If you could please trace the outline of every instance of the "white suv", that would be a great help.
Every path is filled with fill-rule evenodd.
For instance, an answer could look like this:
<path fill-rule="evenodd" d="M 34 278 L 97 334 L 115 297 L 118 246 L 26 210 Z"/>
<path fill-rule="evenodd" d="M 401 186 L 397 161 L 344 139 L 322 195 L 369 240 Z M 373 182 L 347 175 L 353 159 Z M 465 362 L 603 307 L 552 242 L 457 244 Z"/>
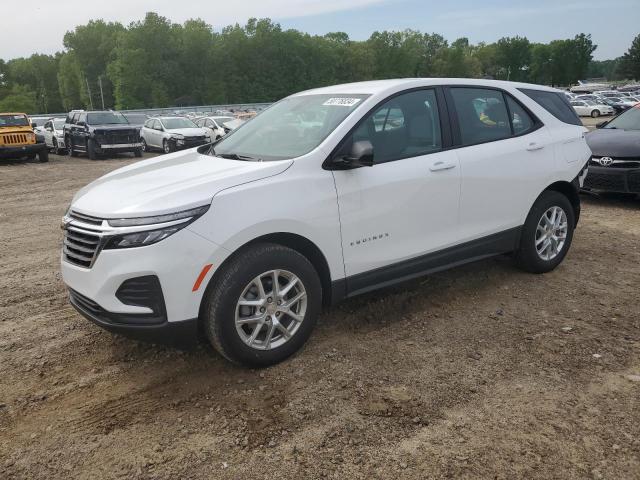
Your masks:
<path fill-rule="evenodd" d="M 568 252 L 580 211 L 579 192 L 591 153 L 584 139 L 585 130 L 562 92 L 550 88 L 506 82 L 462 79 L 406 79 L 365 82 L 316 89 L 287 97 L 214 144 L 134 163 L 100 178 L 77 193 L 63 221 L 62 273 L 73 305 L 90 320 L 107 329 L 158 342 L 195 339 L 200 331 L 226 359 L 248 365 L 268 365 L 283 360 L 301 347 L 309 337 L 322 306 L 384 286 L 490 256 L 513 252 L 518 266 L 536 274 L 554 269 Z"/>

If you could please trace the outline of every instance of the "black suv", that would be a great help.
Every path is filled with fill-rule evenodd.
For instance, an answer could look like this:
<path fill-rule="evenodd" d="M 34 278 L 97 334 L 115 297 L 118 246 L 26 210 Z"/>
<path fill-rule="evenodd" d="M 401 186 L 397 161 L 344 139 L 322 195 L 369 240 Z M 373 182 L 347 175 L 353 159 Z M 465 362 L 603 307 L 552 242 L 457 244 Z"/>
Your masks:
<path fill-rule="evenodd" d="M 76 156 L 80 153 L 86 153 L 90 159 L 96 159 L 99 154 L 127 152 L 132 152 L 137 157 L 142 157 L 142 146 L 140 138 L 140 128 L 130 124 L 124 115 L 118 112 L 110 111 L 90 111 L 74 110 L 69 113 L 66 119 L 64 127 L 65 146 L 71 156 Z"/>

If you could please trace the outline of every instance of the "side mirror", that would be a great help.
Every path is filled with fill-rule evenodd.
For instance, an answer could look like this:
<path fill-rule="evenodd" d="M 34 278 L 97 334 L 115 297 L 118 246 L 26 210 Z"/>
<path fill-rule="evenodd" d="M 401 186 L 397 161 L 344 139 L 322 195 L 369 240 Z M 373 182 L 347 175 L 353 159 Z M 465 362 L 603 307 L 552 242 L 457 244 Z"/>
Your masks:
<path fill-rule="evenodd" d="M 370 167 L 374 165 L 374 153 L 373 146 L 370 141 L 366 140 L 354 142 L 348 155 L 335 158 L 333 163 L 337 169 L 350 169 L 362 167 Z"/>
<path fill-rule="evenodd" d="M 33 128 L 37 128 L 37 124 L 33 122 L 31 124 L 32 129 Z"/>

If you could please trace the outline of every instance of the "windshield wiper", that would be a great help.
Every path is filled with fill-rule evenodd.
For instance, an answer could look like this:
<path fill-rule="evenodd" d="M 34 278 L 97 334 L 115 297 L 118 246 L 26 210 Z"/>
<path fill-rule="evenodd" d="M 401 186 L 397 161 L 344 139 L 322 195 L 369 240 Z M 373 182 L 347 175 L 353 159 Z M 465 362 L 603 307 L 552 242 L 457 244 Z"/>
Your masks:
<path fill-rule="evenodd" d="M 250 156 L 240 155 L 239 155 L 235 153 L 215 153 L 214 151 L 214 155 L 222 158 L 236 160 L 255 160 L 255 158 Z"/>

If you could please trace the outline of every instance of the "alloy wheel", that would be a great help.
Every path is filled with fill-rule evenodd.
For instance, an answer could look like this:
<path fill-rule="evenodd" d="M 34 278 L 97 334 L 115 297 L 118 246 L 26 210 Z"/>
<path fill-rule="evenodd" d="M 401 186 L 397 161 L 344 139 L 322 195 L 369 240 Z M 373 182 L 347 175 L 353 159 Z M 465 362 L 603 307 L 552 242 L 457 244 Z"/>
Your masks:
<path fill-rule="evenodd" d="M 235 321 L 236 331 L 244 343 L 252 348 L 260 350 L 270 350 L 280 347 L 295 335 L 305 317 L 307 306 L 307 292 L 300 278 L 287 270 L 270 270 L 257 276 L 246 285 L 236 305 Z"/>
<path fill-rule="evenodd" d="M 546 261 L 550 261 L 557 257 L 564 247 L 566 242 L 568 230 L 568 222 L 566 212 L 561 208 L 557 206 L 552 206 L 542 215 L 536 228 L 535 243 L 536 250 L 540 258 Z"/>

